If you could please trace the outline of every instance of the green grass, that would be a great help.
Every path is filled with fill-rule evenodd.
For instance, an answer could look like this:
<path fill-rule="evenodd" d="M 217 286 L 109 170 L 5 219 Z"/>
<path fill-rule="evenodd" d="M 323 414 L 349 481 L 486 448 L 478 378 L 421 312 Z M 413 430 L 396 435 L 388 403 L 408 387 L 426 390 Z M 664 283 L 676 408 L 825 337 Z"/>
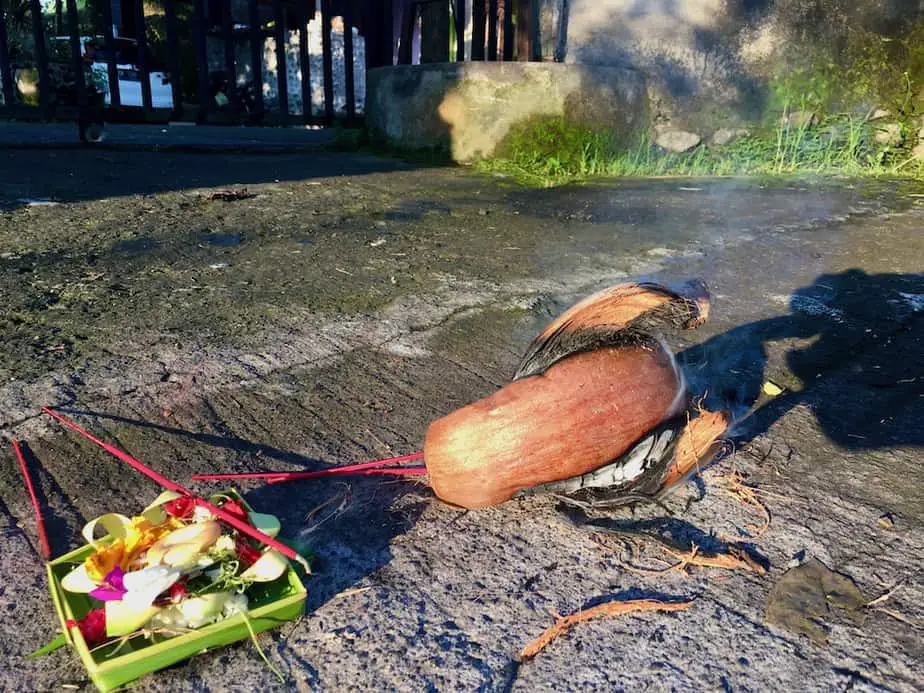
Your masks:
<path fill-rule="evenodd" d="M 724 147 L 699 146 L 693 151 L 681 154 L 666 153 L 644 139 L 624 147 L 613 135 L 567 125 L 560 119 L 547 119 L 526 124 L 512 132 L 495 157 L 475 164 L 483 172 L 513 176 L 522 183 L 538 186 L 551 186 L 596 177 L 709 176 L 755 176 L 800 174 L 899 177 L 924 179 L 924 162 L 910 157 L 915 132 L 907 134 L 903 146 L 896 147 L 875 143 L 874 138 L 875 125 L 862 117 L 843 115 L 828 118 L 818 125 L 798 127 L 783 125 L 764 129 Z"/>

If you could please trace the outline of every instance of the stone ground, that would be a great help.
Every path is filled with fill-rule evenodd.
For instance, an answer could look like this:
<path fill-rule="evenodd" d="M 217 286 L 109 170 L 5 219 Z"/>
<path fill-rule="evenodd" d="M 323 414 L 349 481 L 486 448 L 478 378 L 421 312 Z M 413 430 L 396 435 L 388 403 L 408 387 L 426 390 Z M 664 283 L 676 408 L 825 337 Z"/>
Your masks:
<path fill-rule="evenodd" d="M 204 655 L 140 681 L 138 691 L 364 690 L 920 690 L 924 685 L 924 572 L 919 561 L 924 549 L 924 274 L 924 189 L 896 183 L 653 180 L 533 190 L 456 169 L 426 169 L 358 155 L 157 152 L 111 148 L 12 149 L 0 151 L 0 329 L 0 430 L 29 442 L 56 554 L 76 547 L 82 522 L 105 511 L 141 508 L 158 492 L 153 485 L 38 415 L 40 405 L 54 405 L 182 483 L 195 471 L 315 468 L 320 463 L 341 464 L 418 450 L 428 422 L 503 385 L 533 334 L 578 297 L 620 280 L 706 278 L 714 293 L 713 320 L 699 331 L 669 336 L 697 390 L 743 416 L 756 401 L 759 408 L 734 431 L 735 451 L 669 498 L 666 505 L 590 519 L 563 512 L 552 497 L 534 496 L 481 512 L 462 513 L 434 499 L 423 484 L 363 479 L 240 487 L 252 505 L 280 514 L 286 533 L 310 544 L 318 557 L 304 617 L 260 637 L 270 659 L 288 678 L 280 685 L 247 642 Z M 57 634 L 30 508 L 9 450 L 0 466 L 2 690 L 90 688 L 76 657 L 66 649 L 31 661 L 22 656 Z M 771 590 L 788 568 L 812 557 L 852 579 L 868 601 L 900 585 L 890 598 L 862 611 L 841 610 L 822 594 L 815 613 L 796 610 L 779 626 L 764 619 Z M 625 564 L 663 567 L 651 545 L 633 560 L 625 543 L 643 532 L 692 538 L 705 547 L 743 542 L 766 573 L 701 568 L 642 575 Z M 599 620 L 577 626 L 529 662 L 517 664 L 519 650 L 561 614 L 604 601 L 638 596 L 696 600 L 687 612 Z M 733 470 L 756 488 L 772 519 L 766 533 L 753 537 L 762 515 L 726 493 Z M 243 184 L 254 197 L 232 201 L 209 200 L 212 191 Z M 759 393 L 767 378 L 786 390 L 773 400 Z"/>

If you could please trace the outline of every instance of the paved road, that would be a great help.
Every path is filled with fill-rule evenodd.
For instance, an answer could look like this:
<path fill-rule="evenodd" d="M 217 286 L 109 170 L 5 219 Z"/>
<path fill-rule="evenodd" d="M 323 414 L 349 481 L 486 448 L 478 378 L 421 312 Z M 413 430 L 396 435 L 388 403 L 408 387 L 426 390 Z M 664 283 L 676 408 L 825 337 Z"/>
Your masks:
<path fill-rule="evenodd" d="M 66 406 L 88 426 L 182 482 L 199 470 L 296 469 L 418 450 L 427 422 L 504 384 L 533 333 L 575 299 L 612 282 L 641 277 L 667 281 L 703 276 L 714 290 L 713 320 L 695 333 L 669 336 L 697 390 L 744 415 L 768 378 L 786 389 L 736 428 L 736 452 L 669 500 L 672 518 L 656 507 L 586 522 L 558 511 L 554 499 L 535 496 L 482 512 L 461 513 L 433 499 L 425 486 L 372 480 L 241 487 L 253 505 L 280 513 L 287 532 L 311 544 L 319 558 L 304 618 L 260 639 L 288 683 L 278 684 L 248 643 L 228 648 L 143 680 L 137 690 L 614 690 L 917 690 L 924 685 L 922 550 L 924 546 L 924 376 L 922 372 L 924 236 L 920 189 L 897 184 L 634 181 L 537 191 L 455 170 L 417 169 L 368 158 L 313 156 L 271 157 L 83 151 L 9 150 L 0 160 L 0 293 L 7 305 L 0 348 L 0 428 L 30 441 L 56 552 L 75 546 L 81 522 L 103 511 L 144 506 L 157 490 L 36 415 L 41 405 Z M 3 533 L 0 649 L 6 662 L 0 689 L 87 684 L 74 656 L 65 650 L 28 663 L 20 658 L 56 632 L 30 513 L 11 455 L 2 453 L 0 504 Z M 813 557 L 850 577 L 868 599 L 903 583 L 881 609 L 849 614 L 820 599 L 826 644 L 802 636 L 808 605 L 784 626 L 767 624 L 764 610 L 773 587 L 790 566 Z M 648 576 L 625 569 L 630 554 L 617 530 L 660 531 L 708 543 L 711 535 L 740 537 L 770 569 L 764 574 L 695 568 Z M 696 599 L 688 612 L 596 621 L 579 626 L 528 664 L 516 665 L 516 653 L 559 614 L 627 595 Z M 762 516 L 723 492 L 733 469 L 755 487 L 772 520 L 763 536 L 748 539 Z M 245 184 L 254 197 L 227 202 L 208 198 L 213 189 Z M 636 562 L 660 567 L 650 547 Z"/>
<path fill-rule="evenodd" d="M 256 153 L 310 152 L 319 150 L 333 142 L 335 138 L 334 130 L 299 127 L 280 128 L 231 126 L 197 126 L 191 123 L 177 122 L 173 123 L 136 125 L 130 124 L 106 124 L 102 142 L 94 146 L 100 149 L 221 152 L 226 151 Z M 76 123 L 44 124 L 40 123 L 0 121 L 0 148 L 22 147 L 53 148 L 84 147 L 80 144 Z"/>

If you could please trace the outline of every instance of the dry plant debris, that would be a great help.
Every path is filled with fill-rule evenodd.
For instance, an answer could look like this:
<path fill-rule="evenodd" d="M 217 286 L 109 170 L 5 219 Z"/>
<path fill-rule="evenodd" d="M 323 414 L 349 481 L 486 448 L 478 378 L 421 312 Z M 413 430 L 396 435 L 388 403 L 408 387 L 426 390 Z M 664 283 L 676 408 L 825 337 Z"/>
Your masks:
<path fill-rule="evenodd" d="M 538 637 L 525 646 L 520 654 L 521 661 L 533 658 L 560 636 L 566 633 L 573 625 L 593 619 L 647 611 L 669 612 L 686 610 L 695 603 L 691 600 L 683 602 L 666 602 L 642 599 L 638 600 L 609 602 L 586 609 L 580 610 L 564 617 L 553 612 L 556 622 L 548 628 Z"/>
<path fill-rule="evenodd" d="M 692 545 L 688 550 L 672 545 L 658 537 L 647 533 L 641 533 L 628 537 L 621 537 L 631 553 L 630 562 L 620 561 L 622 567 L 632 573 L 651 576 L 664 574 L 675 570 L 685 574 L 687 568 L 691 566 L 729 570 L 743 570 L 765 575 L 765 568 L 745 550 L 736 546 L 728 546 L 726 553 L 703 553 L 700 546 Z M 640 547 L 641 543 L 649 543 L 677 560 L 663 568 L 649 568 L 636 565 L 640 558 Z"/>
<path fill-rule="evenodd" d="M 770 511 L 760 498 L 762 490 L 745 482 L 744 474 L 733 468 L 730 472 L 716 476 L 710 483 L 725 494 L 761 516 L 761 524 L 745 526 L 747 530 L 751 532 L 750 539 L 760 538 L 769 528 L 771 521 Z M 721 538 L 726 541 L 736 541 L 740 538 L 731 538 L 723 535 Z"/>
<path fill-rule="evenodd" d="M 225 189 L 217 190 L 209 194 L 206 198 L 210 201 L 232 201 L 256 197 L 257 196 L 249 192 L 247 188 L 240 188 L 238 189 Z"/>

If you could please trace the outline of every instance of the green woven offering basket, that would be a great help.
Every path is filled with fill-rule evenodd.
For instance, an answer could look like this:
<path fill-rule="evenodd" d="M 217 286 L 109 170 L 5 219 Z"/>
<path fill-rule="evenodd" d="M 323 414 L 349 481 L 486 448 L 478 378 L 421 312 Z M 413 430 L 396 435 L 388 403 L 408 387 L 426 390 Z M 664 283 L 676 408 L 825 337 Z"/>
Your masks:
<path fill-rule="evenodd" d="M 149 638 L 138 637 L 123 643 L 117 641 L 91 650 L 77 627 L 67 627 L 85 616 L 96 605 L 88 595 L 65 591 L 61 586 L 61 579 L 93 553 L 93 547 L 87 545 L 47 563 L 47 570 L 51 594 L 67 641 L 76 650 L 96 688 L 105 693 L 152 672 L 162 669 L 197 654 L 250 638 L 247 620 L 255 634 L 297 618 L 303 613 L 307 590 L 291 563 L 285 575 L 270 583 L 255 584 L 247 590 L 249 605 L 247 617 L 238 614 L 184 634 L 172 637 L 156 636 Z M 240 500 L 252 511 L 234 490 L 223 493 Z"/>

